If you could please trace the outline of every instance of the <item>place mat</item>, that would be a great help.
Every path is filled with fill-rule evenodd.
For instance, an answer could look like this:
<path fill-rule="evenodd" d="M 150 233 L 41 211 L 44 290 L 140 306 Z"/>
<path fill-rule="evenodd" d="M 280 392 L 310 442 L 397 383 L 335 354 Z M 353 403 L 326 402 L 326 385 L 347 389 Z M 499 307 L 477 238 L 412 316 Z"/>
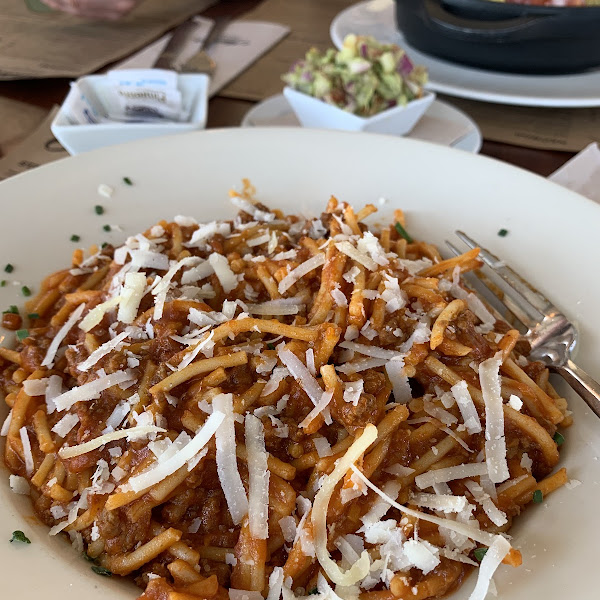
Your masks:
<path fill-rule="evenodd" d="M 579 152 L 593 142 L 600 141 L 600 108 L 560 108 L 517 106 L 483 102 L 449 96 L 439 96 L 465 112 L 476 121 L 483 134 L 484 139 L 509 144 L 546 150 L 557 150 L 571 152 Z"/>
<path fill-rule="evenodd" d="M 14 148 L 20 141 L 42 122 L 47 114 L 47 110 L 43 108 L 32 105 L 28 103 L 4 97 L 0 97 L 0 113 L 3 117 L 0 121 L 0 155 L 4 156 Z"/>
<path fill-rule="evenodd" d="M 106 65 L 126 56 L 144 46 L 184 20 L 214 4 L 214 0 L 145 0 L 128 15 L 117 21 L 101 21 L 82 19 L 58 11 L 44 12 L 30 11 L 23 0 L 0 0 L 0 80 L 31 78 L 77 77 L 94 72 Z"/>
<path fill-rule="evenodd" d="M 255 9 L 244 15 L 243 20 L 275 21 L 291 28 L 290 34 L 280 43 L 235 80 L 220 91 L 220 96 L 255 101 L 259 101 L 281 92 L 284 85 L 280 78 L 298 58 L 303 57 L 307 50 L 313 46 L 324 49 L 332 45 L 329 34 L 329 26 L 336 14 L 354 3 L 350 0 L 328 0 L 324 2 L 320 0 L 265 0 Z"/>
<path fill-rule="evenodd" d="M 50 129 L 50 125 L 59 107 L 55 106 L 46 116 L 44 120 L 24 139 L 12 148 L 9 154 L 0 160 L 0 180 L 13 176 L 47 163 L 69 156 L 69 154 L 54 137 Z"/>

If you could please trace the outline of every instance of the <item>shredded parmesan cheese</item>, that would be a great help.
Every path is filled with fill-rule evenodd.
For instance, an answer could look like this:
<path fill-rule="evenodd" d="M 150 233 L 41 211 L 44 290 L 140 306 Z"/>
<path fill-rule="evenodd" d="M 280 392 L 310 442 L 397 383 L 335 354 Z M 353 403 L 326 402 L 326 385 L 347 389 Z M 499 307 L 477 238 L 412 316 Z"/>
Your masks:
<path fill-rule="evenodd" d="M 394 350 L 389 350 L 365 344 L 357 343 L 349 341 L 339 342 L 338 346 L 347 349 L 357 352 L 363 355 L 381 359 L 391 360 L 401 357 L 401 353 Z"/>
<path fill-rule="evenodd" d="M 261 420 L 249 413 L 245 416 L 245 438 L 248 457 L 247 459 L 249 479 L 248 510 L 248 518 L 250 534 L 254 539 L 268 539 L 269 479 L 270 475 L 267 464 L 268 456 L 265 447 L 264 430 Z"/>
<path fill-rule="evenodd" d="M 437 469 L 423 473 L 415 478 L 415 482 L 419 488 L 424 489 L 431 486 L 435 483 L 444 483 L 449 481 L 487 474 L 487 465 L 484 463 L 468 463 L 455 466 Z"/>
<path fill-rule="evenodd" d="M 188 265 L 197 263 L 197 257 L 186 257 L 172 265 L 164 276 L 152 290 L 152 293 L 155 297 L 155 305 L 153 317 L 155 321 L 161 319 L 167 294 L 172 282 L 173 278 L 179 270 Z"/>
<path fill-rule="evenodd" d="M 343 241 L 335 244 L 335 247 L 341 252 L 349 257 L 353 260 L 361 264 L 370 271 L 376 271 L 378 267 L 377 263 L 368 255 L 360 251 L 348 241 Z"/>
<path fill-rule="evenodd" d="M 12 419 L 12 407 L 3 423 L 2 427 L 0 431 L 0 436 L 7 436 L 10 428 L 10 426 Z"/>
<path fill-rule="evenodd" d="M 29 435 L 25 426 L 23 426 L 19 431 L 20 437 L 22 444 L 26 471 L 29 476 L 33 473 L 34 467 L 34 463 Z"/>
<path fill-rule="evenodd" d="M 28 379 L 23 382 L 23 388 L 26 394 L 31 397 L 45 395 L 47 387 L 49 382 L 49 378 L 42 378 L 40 379 Z"/>
<path fill-rule="evenodd" d="M 509 552 L 511 548 L 510 544 L 506 539 L 499 535 L 497 535 L 484 556 L 479 569 L 477 582 L 474 590 L 468 600 L 485 600 L 494 573 L 505 557 Z"/>
<path fill-rule="evenodd" d="M 502 356 L 500 352 L 493 357 L 482 362 L 479 366 L 479 374 L 482 393 L 485 405 L 486 426 L 485 433 L 485 454 L 490 478 L 493 483 L 500 483 L 509 478 L 509 474 L 506 455 L 506 443 L 504 435 L 504 418 L 499 369 L 502 363 Z"/>
<path fill-rule="evenodd" d="M 57 422 L 52 428 L 52 431 L 56 433 L 59 437 L 65 438 L 68 433 L 78 424 L 80 420 L 78 415 L 74 413 L 67 413 L 64 417 Z"/>
<path fill-rule="evenodd" d="M 74 310 L 53 339 L 41 364 L 51 369 L 55 357 L 60 345 L 71 329 L 80 318 L 86 305 L 82 303 Z"/>
<path fill-rule="evenodd" d="M 254 219 L 257 221 L 270 222 L 275 219 L 275 214 L 270 212 L 266 211 L 260 209 L 249 201 L 237 195 L 230 197 L 230 201 L 241 210 L 249 214 Z"/>
<path fill-rule="evenodd" d="M 131 324 L 137 316 L 139 306 L 144 294 L 146 286 L 146 277 L 145 273 L 134 272 L 125 274 L 125 280 L 118 311 L 117 319 L 126 324 Z"/>
<path fill-rule="evenodd" d="M 118 347 L 129 335 L 127 331 L 124 331 L 111 340 L 103 344 L 94 351 L 90 355 L 84 362 L 80 363 L 76 368 L 80 371 L 88 371 L 93 366 L 102 358 Z"/>
<path fill-rule="evenodd" d="M 121 439 L 135 440 L 153 433 L 166 433 L 166 430 L 155 426 L 147 425 L 116 431 L 100 436 L 82 444 L 74 446 L 63 446 L 59 451 L 60 458 L 70 458 L 90 452 L 110 442 Z"/>
<path fill-rule="evenodd" d="M 523 405 L 523 401 L 516 395 L 512 394 L 509 399 L 508 403 L 510 407 L 517 411 L 520 411 Z"/>
<path fill-rule="evenodd" d="M 266 243 L 269 243 L 270 239 L 270 235 L 266 232 L 265 234 L 252 238 L 247 241 L 247 245 L 248 247 L 252 247 L 259 246 Z"/>
<path fill-rule="evenodd" d="M 231 233 L 231 229 L 229 223 L 218 223 L 214 221 L 199 227 L 194 231 L 190 240 L 186 245 L 188 247 L 200 247 L 207 240 L 211 237 L 217 234 L 227 236 Z"/>
<path fill-rule="evenodd" d="M 223 290 L 227 294 L 237 287 L 238 283 L 237 277 L 233 272 L 226 257 L 217 253 L 213 253 L 209 256 L 208 260 L 216 275 Z"/>
<path fill-rule="evenodd" d="M 282 592 L 283 585 L 284 579 L 284 573 L 282 567 L 275 567 L 269 577 L 269 589 L 268 594 L 266 600 L 279 600 L 281 596 Z"/>
<path fill-rule="evenodd" d="M 10 473 L 9 480 L 9 484 L 12 491 L 17 494 L 24 495 L 29 495 L 30 491 L 30 487 L 29 483 L 27 479 L 23 477 L 11 474 Z"/>
<path fill-rule="evenodd" d="M 385 369 L 389 379 L 393 387 L 393 393 L 395 402 L 402 404 L 406 404 L 412 399 L 412 395 L 408 378 L 404 373 L 404 361 L 398 357 L 386 363 Z"/>
<path fill-rule="evenodd" d="M 328 406 L 333 396 L 333 392 L 323 392 L 320 399 L 315 406 L 300 424 L 299 426 L 302 428 L 306 428 L 319 414 L 323 413 Z"/>
<path fill-rule="evenodd" d="M 505 525 L 508 521 L 506 514 L 503 511 L 499 510 L 493 502 L 488 494 L 484 492 L 483 488 L 474 481 L 466 481 L 465 485 L 474 498 L 482 507 L 484 511 L 492 523 L 499 527 Z"/>
<path fill-rule="evenodd" d="M 92 381 L 73 388 L 56 397 L 53 401 L 58 411 L 67 410 L 72 407 L 75 403 L 99 398 L 101 392 L 114 386 L 132 380 L 131 372 L 121 370 L 109 375 L 102 376 Z"/>
<path fill-rule="evenodd" d="M 162 455 L 151 468 L 128 480 L 126 487 L 136 492 L 147 489 L 159 482 L 178 470 L 191 460 L 202 451 L 225 419 L 225 415 L 221 412 L 215 411 L 208 418 L 204 424 L 190 441 L 181 449 L 165 460 L 161 460 Z"/>
<path fill-rule="evenodd" d="M 280 294 L 283 294 L 290 288 L 300 279 L 313 270 L 325 264 L 325 253 L 320 253 L 315 255 L 288 273 L 278 284 L 278 290 Z"/>
<path fill-rule="evenodd" d="M 466 428 L 469 434 L 475 434 L 482 431 L 481 423 L 475 406 L 468 389 L 467 382 L 463 380 L 452 386 L 451 391 L 460 411 Z"/>
<path fill-rule="evenodd" d="M 212 399 L 213 413 L 210 418 L 219 414 L 223 415 L 223 423 L 216 431 L 215 441 L 216 445 L 216 457 L 217 471 L 232 519 L 235 524 L 239 524 L 248 512 L 248 501 L 238 468 L 236 454 L 236 445 L 233 409 L 233 394 L 220 394 Z"/>
<path fill-rule="evenodd" d="M 310 373 L 308 369 L 292 351 L 282 346 L 280 350 L 278 347 L 278 355 L 281 361 L 291 374 L 304 390 L 315 406 L 319 403 L 324 392 L 315 378 Z"/>
<path fill-rule="evenodd" d="M 327 549 L 327 531 L 326 518 L 329 502 L 337 484 L 344 477 L 347 472 L 377 438 L 377 427 L 368 423 L 360 437 L 356 439 L 344 455 L 337 463 L 334 470 L 323 482 L 315 498 L 311 514 L 314 535 L 316 555 L 321 566 L 329 578 L 338 585 L 352 585 L 364 578 L 369 573 L 370 565 L 370 559 L 368 553 L 364 550 L 357 562 L 344 572 L 339 567 L 331 558 Z"/>
<path fill-rule="evenodd" d="M 167 255 L 160 252 L 154 252 L 154 251 L 138 249 L 138 250 L 130 250 L 132 268 L 136 270 L 141 269 L 150 269 L 163 271 L 169 269 L 169 259 Z"/>
<path fill-rule="evenodd" d="M 364 389 L 364 380 L 360 379 L 358 381 L 344 382 L 344 386 L 343 399 L 346 402 L 351 403 L 355 406 L 357 406 Z"/>
<path fill-rule="evenodd" d="M 336 366 L 336 370 L 342 373 L 347 374 L 355 373 L 369 369 L 385 366 L 388 362 L 388 359 L 371 358 L 363 359 L 356 361 L 344 363 L 343 365 Z"/>
<path fill-rule="evenodd" d="M 404 513 L 415 518 L 427 521 L 470 538 L 477 542 L 490 546 L 496 538 L 502 536 L 497 536 L 493 534 L 454 520 L 440 518 L 430 514 L 414 510 L 399 504 L 372 483 L 362 472 L 352 465 L 352 469 L 357 476 L 361 480 L 371 489 L 390 505 Z"/>
<path fill-rule="evenodd" d="M 295 298 L 289 299 L 280 299 L 262 302 L 261 304 L 247 304 L 247 312 L 251 314 L 274 316 L 282 316 L 299 314 L 301 304 L 298 303 Z"/>
<path fill-rule="evenodd" d="M 121 299 L 120 296 L 116 296 L 96 306 L 91 310 L 88 313 L 79 324 L 79 328 L 86 332 L 88 332 L 101 322 L 104 315 L 118 305 Z"/>
<path fill-rule="evenodd" d="M 418 506 L 438 510 L 447 513 L 457 513 L 462 511 L 466 508 L 467 502 L 466 498 L 463 496 L 458 496 L 443 494 L 437 494 L 417 493 L 410 500 Z"/>

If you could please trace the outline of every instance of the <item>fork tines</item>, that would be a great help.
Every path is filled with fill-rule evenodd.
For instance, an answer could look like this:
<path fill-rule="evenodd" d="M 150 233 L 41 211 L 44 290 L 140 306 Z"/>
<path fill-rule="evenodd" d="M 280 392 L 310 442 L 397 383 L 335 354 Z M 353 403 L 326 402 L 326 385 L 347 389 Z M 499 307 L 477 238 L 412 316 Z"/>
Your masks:
<path fill-rule="evenodd" d="M 480 247 L 479 257 L 500 278 L 496 283 L 504 295 L 502 302 L 524 326 L 531 330 L 546 316 L 551 316 L 559 312 L 551 303 L 551 302 L 496 256 L 481 246 L 473 239 L 461 231 L 455 231 L 456 235 L 470 248 Z M 454 245 L 447 242 L 451 250 L 456 253 L 461 253 Z"/>

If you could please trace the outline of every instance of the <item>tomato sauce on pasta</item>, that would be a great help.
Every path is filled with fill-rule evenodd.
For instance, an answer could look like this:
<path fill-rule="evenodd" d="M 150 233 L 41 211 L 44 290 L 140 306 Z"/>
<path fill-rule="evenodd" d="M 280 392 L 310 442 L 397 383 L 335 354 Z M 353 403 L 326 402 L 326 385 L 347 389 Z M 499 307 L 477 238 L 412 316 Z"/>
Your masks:
<path fill-rule="evenodd" d="M 409 236 L 401 210 L 389 225 L 371 230 L 364 221 L 376 211 L 371 204 L 357 211 L 332 196 L 319 219 L 288 215 L 261 205 L 247 181 L 242 191 L 229 194 L 241 213 L 233 220 L 200 224 L 186 216 L 159 223 L 120 246 L 75 251 L 71 267 L 48 276 L 26 307 L 27 333 L 14 349 L 0 348 L 0 384 L 10 411 L 2 430 L 13 490 L 27 495 L 52 535 L 65 535 L 105 573 L 133 578 L 147 600 L 295 598 L 310 595 L 372 600 L 439 598 L 456 589 L 471 572 L 479 568 L 473 600 L 483 599 L 498 564 L 520 565 L 521 557 L 506 535 L 515 517 L 566 482 L 566 472 L 558 466 L 557 427 L 571 424 L 566 402 L 550 385 L 547 368 L 524 357 L 518 331 L 500 319 L 463 282 L 463 274 L 479 269 L 478 249 L 444 260 L 434 245 Z"/>

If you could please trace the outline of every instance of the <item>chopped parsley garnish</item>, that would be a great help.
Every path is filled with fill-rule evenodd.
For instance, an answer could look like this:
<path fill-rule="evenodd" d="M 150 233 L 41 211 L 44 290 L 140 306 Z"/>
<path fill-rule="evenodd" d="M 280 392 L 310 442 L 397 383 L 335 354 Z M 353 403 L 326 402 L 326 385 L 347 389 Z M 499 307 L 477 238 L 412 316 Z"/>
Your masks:
<path fill-rule="evenodd" d="M 29 335 L 29 331 L 26 329 L 20 329 L 16 331 L 16 335 L 17 339 L 21 341 L 28 337 Z"/>
<path fill-rule="evenodd" d="M 10 313 L 15 314 L 19 314 L 18 306 L 12 305 L 6 310 L 4 310 L 2 314 Z"/>
<path fill-rule="evenodd" d="M 413 243 L 414 241 L 413 239 L 399 222 L 395 222 L 395 228 L 399 235 L 403 238 L 409 243 Z"/>
<path fill-rule="evenodd" d="M 275 348 L 274 344 L 270 343 L 267 343 L 267 348 L 270 350 L 275 350 Z"/>
<path fill-rule="evenodd" d="M 475 559 L 480 562 L 482 561 L 484 557 L 488 550 L 488 548 L 482 547 L 478 547 L 480 548 L 476 548 L 473 552 Z"/>
<path fill-rule="evenodd" d="M 100 205 L 96 205 L 94 208 L 95 212 L 97 215 L 101 215 L 104 213 L 104 209 L 103 206 Z"/>
<path fill-rule="evenodd" d="M 27 286 L 23 286 L 21 289 L 23 295 L 27 297 L 31 296 L 31 292 L 32 293 L 29 287 Z"/>
<path fill-rule="evenodd" d="M 543 499 L 543 495 L 542 490 L 538 489 L 533 492 L 533 502 L 538 504 L 542 503 Z"/>
<path fill-rule="evenodd" d="M 103 230 L 109 232 L 111 231 L 111 226 L 107 224 L 103 226 Z"/>
<path fill-rule="evenodd" d="M 107 245 L 108 247 L 108 243 L 107 242 L 103 242 L 101 245 L 101 247 L 102 249 L 106 247 Z"/>
<path fill-rule="evenodd" d="M 132 180 L 128 177 L 123 177 L 123 181 L 125 184 L 130 186 L 134 184 L 133 183 Z"/>
<path fill-rule="evenodd" d="M 1 282 L 0 280 L 0 287 L 5 287 L 7 285 L 7 281 L 6 280 L 2 280 Z"/>
<path fill-rule="evenodd" d="M 14 266 L 11 264 L 9 263 L 5 265 L 4 271 L 8 273 L 12 273 L 14 269 Z"/>
<path fill-rule="evenodd" d="M 563 435 L 561 433 L 557 432 L 556 432 L 553 437 L 553 439 L 555 442 L 557 446 L 561 446 L 564 443 L 565 439 Z"/>
<path fill-rule="evenodd" d="M 78 242 L 81 239 L 79 235 L 75 234 L 74 234 L 70 237 L 70 241 L 74 242 Z"/>
<path fill-rule="evenodd" d="M 508 235 L 508 230 L 503 228 L 498 231 L 497 235 L 501 237 L 504 237 Z"/>
<path fill-rule="evenodd" d="M 315 595 L 319 594 L 318 589 L 316 588 L 314 588 L 308 592 L 308 595 Z"/>
<path fill-rule="evenodd" d="M 34 319 L 39 319 L 39 314 L 37 313 L 30 313 L 27 315 L 29 319 L 33 320 Z"/>
<path fill-rule="evenodd" d="M 10 540 L 11 543 L 16 541 L 17 542 L 25 543 L 27 544 L 31 544 L 31 542 L 29 538 L 25 535 L 23 531 L 18 530 L 14 530 L 12 534 L 12 538 Z"/>
<path fill-rule="evenodd" d="M 95 565 L 94 564 L 91 568 L 93 572 L 94 572 L 99 575 L 103 576 L 110 577 L 112 576 L 112 572 L 109 570 L 101 566 Z"/>
<path fill-rule="evenodd" d="M 96 563 L 96 559 L 87 554 L 88 553 L 83 552 L 83 558 L 87 561 L 95 564 Z"/>

